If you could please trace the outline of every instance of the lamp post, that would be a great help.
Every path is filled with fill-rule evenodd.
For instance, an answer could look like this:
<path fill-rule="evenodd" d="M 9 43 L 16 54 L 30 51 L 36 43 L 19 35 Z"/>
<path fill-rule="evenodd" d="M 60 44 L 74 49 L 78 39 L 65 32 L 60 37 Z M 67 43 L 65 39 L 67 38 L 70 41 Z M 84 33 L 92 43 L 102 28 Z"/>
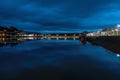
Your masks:
<path fill-rule="evenodd" d="M 100 32 L 99 36 L 102 36 L 102 29 L 100 29 L 99 32 Z"/>
<path fill-rule="evenodd" d="M 118 29 L 115 29 L 116 33 L 116 36 L 118 36 Z"/>
<path fill-rule="evenodd" d="M 120 24 L 117 24 L 118 33 L 118 37 L 119 35 Z"/>
<path fill-rule="evenodd" d="M 113 34 L 112 33 L 113 37 L 115 35 L 114 30 L 112 30 Z"/>

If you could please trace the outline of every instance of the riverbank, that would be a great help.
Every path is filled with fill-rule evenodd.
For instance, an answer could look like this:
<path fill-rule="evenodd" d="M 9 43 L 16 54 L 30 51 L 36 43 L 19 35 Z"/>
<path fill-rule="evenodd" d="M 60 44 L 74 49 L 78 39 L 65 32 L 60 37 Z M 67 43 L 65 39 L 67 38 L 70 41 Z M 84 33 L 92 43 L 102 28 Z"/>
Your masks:
<path fill-rule="evenodd" d="M 100 46 L 115 53 L 120 54 L 120 45 L 119 47 L 120 43 L 120 37 L 116 36 L 101 36 L 99 37 L 87 37 L 87 41 L 89 42 L 93 45 Z"/>

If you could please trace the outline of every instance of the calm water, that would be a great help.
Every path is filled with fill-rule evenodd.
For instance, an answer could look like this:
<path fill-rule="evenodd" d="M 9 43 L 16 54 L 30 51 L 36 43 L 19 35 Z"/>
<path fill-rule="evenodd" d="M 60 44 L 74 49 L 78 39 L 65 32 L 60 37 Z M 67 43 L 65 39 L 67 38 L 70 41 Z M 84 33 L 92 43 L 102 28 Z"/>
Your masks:
<path fill-rule="evenodd" d="M 75 40 L 65 40 L 67 41 L 61 40 L 41 40 L 37 41 L 29 41 L 19 45 L 12 47 L 9 46 L 5 47 L 0 47 L 0 80 L 120 80 L 120 58 L 115 55 L 117 54 L 112 54 L 114 53 L 108 51 L 101 47 L 91 45 L 90 43 L 85 44 L 87 45 L 82 45 L 80 41 Z"/>

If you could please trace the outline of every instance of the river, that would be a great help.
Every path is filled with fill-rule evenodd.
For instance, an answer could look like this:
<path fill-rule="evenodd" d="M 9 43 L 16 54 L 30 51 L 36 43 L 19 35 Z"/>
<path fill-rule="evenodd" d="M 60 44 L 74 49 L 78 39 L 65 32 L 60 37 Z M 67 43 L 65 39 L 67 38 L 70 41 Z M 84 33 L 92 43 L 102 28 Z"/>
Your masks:
<path fill-rule="evenodd" d="M 0 80 L 120 80 L 120 76 L 119 78 L 120 72 L 120 57 L 113 53 L 99 46 L 94 46 L 89 43 L 88 43 L 85 45 L 84 45 L 78 40 L 39 40 L 35 41 L 27 41 L 21 44 L 14 46 L 6 46 L 0 47 Z"/>

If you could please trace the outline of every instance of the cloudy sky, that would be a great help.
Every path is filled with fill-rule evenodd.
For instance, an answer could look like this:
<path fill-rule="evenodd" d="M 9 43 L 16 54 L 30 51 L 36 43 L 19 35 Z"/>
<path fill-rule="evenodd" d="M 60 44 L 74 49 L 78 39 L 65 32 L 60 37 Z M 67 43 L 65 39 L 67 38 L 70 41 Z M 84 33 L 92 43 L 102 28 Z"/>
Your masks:
<path fill-rule="evenodd" d="M 120 0 L 0 0 L 0 25 L 11 26 L 16 26 L 17 28 L 31 31 L 80 31 L 89 30 L 93 30 L 106 27 L 101 25 L 111 25 L 115 24 L 120 23 Z"/>

